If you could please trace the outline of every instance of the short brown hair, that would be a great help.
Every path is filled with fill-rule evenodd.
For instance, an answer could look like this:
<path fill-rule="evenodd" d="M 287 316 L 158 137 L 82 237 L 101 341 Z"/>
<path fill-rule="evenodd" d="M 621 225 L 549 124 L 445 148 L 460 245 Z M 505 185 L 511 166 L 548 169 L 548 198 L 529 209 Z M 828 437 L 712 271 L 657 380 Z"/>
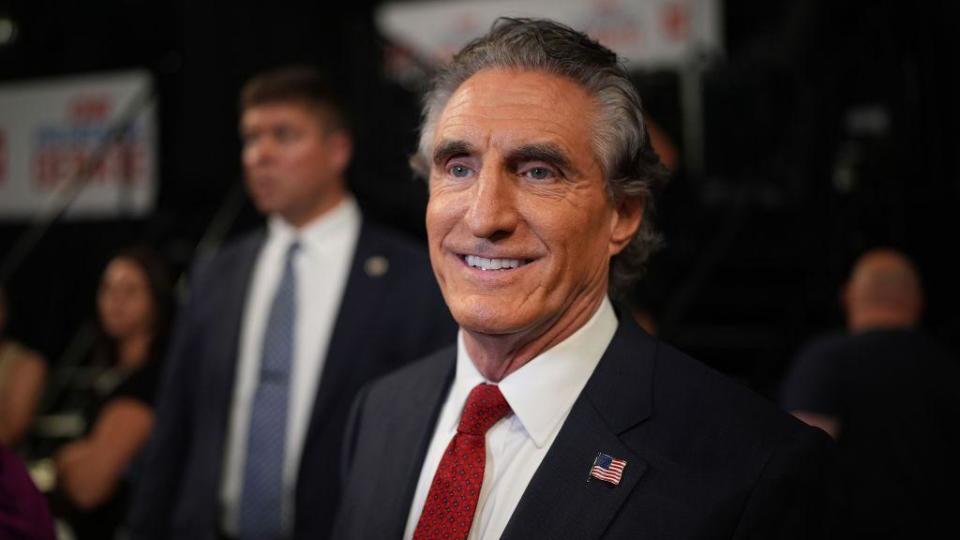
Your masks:
<path fill-rule="evenodd" d="M 285 102 L 300 102 L 321 114 L 328 127 L 334 130 L 349 130 L 347 119 L 340 101 L 319 71 L 312 67 L 303 65 L 295 65 L 282 67 L 259 73 L 245 83 L 240 91 L 239 104 L 240 113 L 255 106 Z"/>

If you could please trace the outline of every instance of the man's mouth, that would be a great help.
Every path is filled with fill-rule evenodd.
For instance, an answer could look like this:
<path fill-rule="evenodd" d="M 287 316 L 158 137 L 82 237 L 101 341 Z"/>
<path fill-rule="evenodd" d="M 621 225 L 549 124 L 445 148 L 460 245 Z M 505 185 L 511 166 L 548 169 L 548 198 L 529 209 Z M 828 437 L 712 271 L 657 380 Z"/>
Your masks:
<path fill-rule="evenodd" d="M 465 255 L 461 257 L 468 266 L 485 271 L 504 270 L 509 270 L 518 268 L 526 264 L 531 261 L 524 259 L 498 258 L 486 258 L 473 255 Z"/>

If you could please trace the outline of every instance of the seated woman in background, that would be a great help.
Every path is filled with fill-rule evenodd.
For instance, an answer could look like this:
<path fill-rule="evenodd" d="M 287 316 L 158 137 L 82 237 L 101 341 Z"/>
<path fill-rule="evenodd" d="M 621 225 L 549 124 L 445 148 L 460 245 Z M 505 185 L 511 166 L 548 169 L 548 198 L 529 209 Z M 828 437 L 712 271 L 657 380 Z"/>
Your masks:
<path fill-rule="evenodd" d="M 5 290 L 0 286 L 0 443 L 14 449 L 23 439 L 32 422 L 35 411 L 43 391 L 46 374 L 46 363 L 42 356 L 19 343 L 6 337 L 5 332 L 8 315 L 8 303 Z"/>
<path fill-rule="evenodd" d="M 172 289 L 165 267 L 157 256 L 145 249 L 128 249 L 113 257 L 104 270 L 97 296 L 97 312 L 101 336 L 94 352 L 93 362 L 105 368 L 95 381 L 92 406 L 87 414 L 89 430 L 83 438 L 65 445 L 55 456 L 58 497 L 67 509 L 60 512 L 70 525 L 79 540 L 87 538 L 111 539 L 126 512 L 127 496 L 136 459 L 148 438 L 153 423 L 153 400 L 160 377 L 163 351 L 171 317 Z"/>

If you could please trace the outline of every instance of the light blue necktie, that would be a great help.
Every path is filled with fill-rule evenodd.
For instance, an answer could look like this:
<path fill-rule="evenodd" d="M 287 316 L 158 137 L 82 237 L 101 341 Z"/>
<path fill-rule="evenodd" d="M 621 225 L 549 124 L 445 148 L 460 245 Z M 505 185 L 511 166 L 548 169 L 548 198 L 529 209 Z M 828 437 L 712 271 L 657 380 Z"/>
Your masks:
<path fill-rule="evenodd" d="M 282 275 L 273 300 L 263 338 L 263 345 L 258 380 L 251 411 L 241 499 L 239 539 L 244 540 L 270 540 L 282 537 L 283 468 L 290 387 L 290 374 L 293 358 L 296 303 L 296 280 L 293 259 L 300 246 L 295 241 L 287 251 Z"/>

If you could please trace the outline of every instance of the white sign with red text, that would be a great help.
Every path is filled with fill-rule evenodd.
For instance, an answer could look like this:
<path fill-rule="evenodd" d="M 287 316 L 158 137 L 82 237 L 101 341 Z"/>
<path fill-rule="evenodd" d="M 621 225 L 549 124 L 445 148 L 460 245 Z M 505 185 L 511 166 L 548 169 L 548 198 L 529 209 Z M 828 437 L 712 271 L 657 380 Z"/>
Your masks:
<path fill-rule="evenodd" d="M 465 44 L 486 32 L 496 18 L 503 16 L 549 18 L 588 34 L 626 59 L 628 67 L 668 68 L 677 66 L 699 53 L 713 54 L 722 50 L 721 15 L 719 0 L 459 0 L 433 1 L 387 3 L 377 12 L 377 22 L 382 33 L 397 47 L 407 50 L 419 59 L 432 63 L 444 63 Z"/>
<path fill-rule="evenodd" d="M 83 188 L 67 210 L 67 218 L 98 218 L 141 216 L 152 211 L 156 192 L 157 144 L 155 111 L 150 100 L 145 100 L 151 89 L 151 78 L 147 72 L 134 71 L 35 81 L 0 84 L 0 218 L 13 219 L 31 218 L 56 207 L 69 191 L 72 183 L 83 182 Z M 138 111 L 124 135 L 103 147 L 111 128 L 126 114 L 134 102 L 148 104 Z M 96 165 L 90 160 L 102 146 L 105 151 Z"/>

